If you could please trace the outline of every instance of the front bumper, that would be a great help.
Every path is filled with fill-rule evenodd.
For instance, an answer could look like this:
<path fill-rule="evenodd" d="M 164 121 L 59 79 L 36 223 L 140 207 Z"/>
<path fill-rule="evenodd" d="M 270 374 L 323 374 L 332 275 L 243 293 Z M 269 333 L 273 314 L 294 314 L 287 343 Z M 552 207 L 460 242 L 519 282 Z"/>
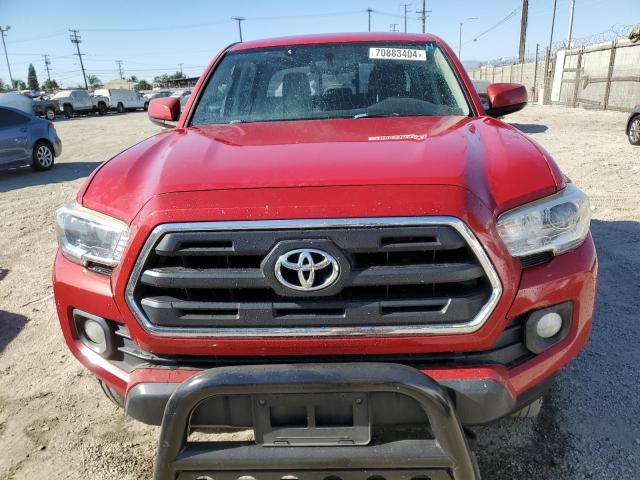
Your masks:
<path fill-rule="evenodd" d="M 454 406 L 446 392 L 438 383 L 413 368 L 394 364 L 356 363 L 325 365 L 282 365 L 227 367 L 203 371 L 180 385 L 173 393 L 165 409 L 154 473 L 155 480 L 211 478 L 232 479 L 250 477 L 263 479 L 300 478 L 343 478 L 350 479 L 385 478 L 391 480 L 421 478 L 459 480 L 473 480 L 481 478 Z M 257 442 L 218 442 L 196 443 L 186 441 L 190 431 L 206 401 L 219 397 L 237 402 L 247 400 L 254 406 L 252 418 Z M 374 407 L 375 395 L 389 394 L 402 399 L 421 413 L 428 433 L 385 438 L 385 434 L 373 433 L 379 420 Z M 328 395 L 354 396 L 356 402 L 367 405 L 368 411 L 363 412 L 365 421 L 357 421 L 355 410 L 351 421 L 321 425 L 319 411 L 332 410 L 332 404 L 322 400 Z M 303 403 L 306 418 L 292 427 L 286 416 L 279 413 L 279 423 L 274 422 L 275 412 L 288 407 L 292 397 Z M 265 442 L 258 428 L 260 418 L 267 419 L 268 428 L 277 441 Z M 371 433 L 364 445 L 355 445 L 348 438 L 364 429 Z M 261 406 L 270 405 L 266 412 L 260 412 Z"/>

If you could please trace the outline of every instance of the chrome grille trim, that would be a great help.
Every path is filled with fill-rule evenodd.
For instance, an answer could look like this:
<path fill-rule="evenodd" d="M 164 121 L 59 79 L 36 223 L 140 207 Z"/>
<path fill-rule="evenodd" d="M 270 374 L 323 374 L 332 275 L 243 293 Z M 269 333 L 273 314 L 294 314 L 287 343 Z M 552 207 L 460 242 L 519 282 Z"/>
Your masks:
<path fill-rule="evenodd" d="M 502 294 L 502 284 L 488 256 L 473 233 L 465 223 L 456 217 L 444 216 L 430 216 L 428 217 L 392 217 L 370 218 L 271 220 L 170 223 L 156 226 L 146 241 L 135 263 L 126 287 L 126 302 L 138 322 L 150 335 L 167 337 L 244 338 L 275 337 L 387 337 L 417 335 L 447 335 L 472 333 L 480 329 L 488 319 L 496 306 Z M 440 225 L 452 227 L 463 237 L 483 268 L 492 289 L 488 300 L 472 320 L 462 323 L 439 325 L 432 324 L 403 326 L 314 327 L 310 328 L 299 327 L 279 328 L 179 328 L 159 327 L 150 323 L 134 299 L 134 289 L 141 276 L 146 260 L 160 236 L 170 232 L 192 231 L 257 230 L 271 229 L 276 230 L 288 229 L 351 228 L 402 226 L 422 226 L 425 225 Z"/>

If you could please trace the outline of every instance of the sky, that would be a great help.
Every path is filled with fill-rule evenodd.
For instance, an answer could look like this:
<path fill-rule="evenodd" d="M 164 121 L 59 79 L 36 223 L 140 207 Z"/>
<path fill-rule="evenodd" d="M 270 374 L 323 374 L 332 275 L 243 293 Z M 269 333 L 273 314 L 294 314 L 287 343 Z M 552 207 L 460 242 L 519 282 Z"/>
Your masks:
<path fill-rule="evenodd" d="M 133 75 L 151 81 L 154 76 L 177 71 L 180 67 L 187 76 L 198 76 L 218 50 L 238 39 L 237 23 L 230 18 L 236 16 L 247 18 L 242 24 L 244 40 L 309 33 L 366 31 L 368 27 L 367 8 L 372 8 L 372 31 L 390 31 L 394 23 L 399 31 L 404 31 L 404 3 L 409 3 L 407 27 L 408 32 L 420 32 L 417 10 L 421 9 L 421 0 L 323 0 L 319 1 L 201 0 L 139 2 L 115 0 L 103 1 L 0 0 L 0 27 L 11 26 L 5 39 L 14 79 L 26 80 L 29 63 L 34 63 L 41 84 L 47 77 L 42 54 L 49 54 L 52 78 L 64 87 L 75 87 L 83 81 L 74 45 L 70 42 L 68 29 L 77 29 L 81 38 L 80 46 L 87 73 L 97 75 L 103 82 L 119 77 L 116 61 L 121 59 L 125 77 Z M 517 57 L 522 0 L 427 0 L 427 31 L 438 35 L 458 51 L 460 22 L 471 17 L 463 26 L 462 57 L 465 62 Z M 574 38 L 592 37 L 596 39 L 611 36 L 611 29 L 624 32 L 624 26 L 640 22 L 640 0 L 575 0 Z M 548 44 L 552 18 L 553 0 L 530 0 L 526 50 L 532 58 L 537 42 L 542 50 Z M 567 40 L 570 0 L 558 0 L 553 42 Z M 8 83 L 9 75 L 4 57 L 0 57 L 0 78 Z"/>

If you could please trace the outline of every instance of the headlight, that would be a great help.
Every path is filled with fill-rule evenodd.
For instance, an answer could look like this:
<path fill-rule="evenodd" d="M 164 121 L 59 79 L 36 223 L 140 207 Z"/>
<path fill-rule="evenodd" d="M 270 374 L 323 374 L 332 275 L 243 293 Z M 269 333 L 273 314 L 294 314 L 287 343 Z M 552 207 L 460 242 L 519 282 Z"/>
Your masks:
<path fill-rule="evenodd" d="M 497 222 L 497 230 L 512 256 L 520 257 L 546 251 L 550 251 L 558 255 L 579 246 L 584 240 L 588 234 L 591 216 L 590 206 L 587 196 L 572 184 L 568 184 L 564 190 L 551 196 L 514 209 L 501 215 Z"/>
<path fill-rule="evenodd" d="M 74 201 L 57 210 L 56 215 L 56 223 L 58 238 L 58 242 L 63 254 L 71 261 L 84 265 L 90 262 L 113 267 L 118 264 L 128 241 L 129 235 L 128 227 L 124 222 L 88 209 L 81 206 Z"/>

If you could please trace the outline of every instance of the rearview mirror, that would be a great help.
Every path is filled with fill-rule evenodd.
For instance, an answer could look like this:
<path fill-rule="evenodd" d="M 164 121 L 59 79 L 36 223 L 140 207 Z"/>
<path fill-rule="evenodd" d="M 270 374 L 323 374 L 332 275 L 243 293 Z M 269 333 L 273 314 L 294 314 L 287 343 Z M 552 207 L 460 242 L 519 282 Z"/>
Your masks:
<path fill-rule="evenodd" d="M 520 110 L 526 106 L 528 99 L 526 88 L 522 85 L 513 83 L 493 83 L 488 86 L 486 91 L 489 107 L 486 111 L 487 115 L 494 117 L 500 117 Z"/>
<path fill-rule="evenodd" d="M 174 124 L 166 122 L 177 122 L 180 115 L 180 103 L 177 98 L 169 97 L 164 98 L 159 98 L 151 100 L 148 107 L 148 116 L 150 121 L 163 127 L 164 128 L 171 128 L 175 126 Z"/>

